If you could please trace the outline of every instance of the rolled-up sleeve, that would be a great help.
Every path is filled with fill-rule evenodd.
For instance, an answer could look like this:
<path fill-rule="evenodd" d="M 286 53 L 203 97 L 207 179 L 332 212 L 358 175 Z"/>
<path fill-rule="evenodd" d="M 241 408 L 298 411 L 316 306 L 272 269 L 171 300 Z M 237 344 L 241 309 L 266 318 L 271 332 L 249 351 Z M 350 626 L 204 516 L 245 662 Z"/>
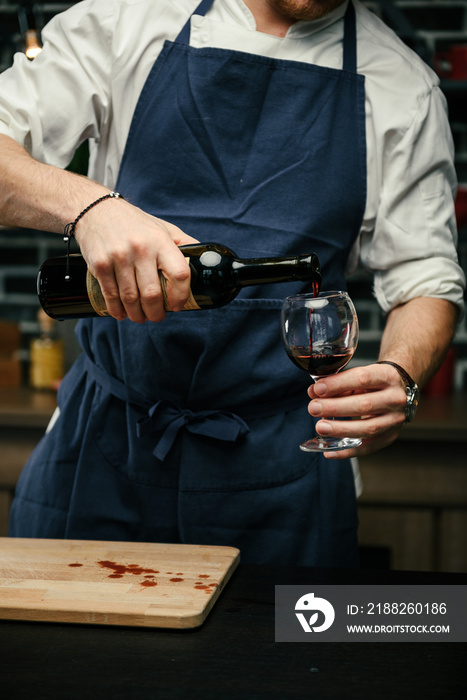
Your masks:
<path fill-rule="evenodd" d="M 44 49 L 31 63 L 21 52 L 15 55 L 13 66 L 2 74 L 0 94 L 0 133 L 9 136 L 25 147 L 32 156 L 43 162 L 61 167 L 68 165 L 78 145 L 87 138 L 100 139 L 102 126 L 109 118 L 111 108 L 109 72 L 113 3 L 108 4 L 107 17 L 100 17 L 97 22 L 95 13 L 89 11 L 91 2 L 82 2 L 65 12 L 56 16 L 43 30 L 42 34 Z M 90 35 L 94 41 L 89 42 Z"/>
<path fill-rule="evenodd" d="M 401 123 L 408 123 L 408 128 L 390 129 L 385 133 L 380 165 L 381 195 L 373 231 L 363 233 L 360 242 L 361 263 L 375 273 L 374 289 L 376 298 L 385 312 L 416 297 L 425 296 L 447 299 L 457 305 L 462 313 L 465 277 L 457 257 L 457 234 L 453 203 L 456 189 L 456 177 L 453 161 L 453 145 L 447 116 L 445 99 L 438 86 L 432 86 L 416 103 L 412 113 L 401 116 Z"/>

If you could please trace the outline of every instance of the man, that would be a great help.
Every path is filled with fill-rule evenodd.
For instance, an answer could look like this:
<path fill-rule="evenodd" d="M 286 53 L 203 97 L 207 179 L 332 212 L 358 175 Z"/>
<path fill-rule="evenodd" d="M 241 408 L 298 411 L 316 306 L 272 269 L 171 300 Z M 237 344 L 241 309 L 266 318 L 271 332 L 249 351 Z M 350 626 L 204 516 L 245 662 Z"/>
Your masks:
<path fill-rule="evenodd" d="M 413 412 L 416 389 L 436 371 L 452 338 L 465 283 L 455 253 L 452 148 L 443 100 L 434 74 L 360 3 L 330 0 L 185 0 L 181 1 L 87 0 L 55 19 L 44 33 L 44 50 L 31 66 L 21 60 L 1 78 L 1 222 L 59 232 L 76 219 L 75 236 L 89 267 L 100 283 L 112 318 L 82 321 L 77 330 L 84 352 L 62 384 L 59 394 L 60 413 L 23 472 L 12 511 L 11 535 L 28 536 L 175 541 L 239 545 L 244 561 L 353 566 L 357 560 L 355 489 L 349 459 L 391 444 Z M 388 315 L 379 359 L 388 363 L 352 369 L 311 386 L 309 410 L 320 433 L 363 437 L 361 448 L 322 455 L 301 454 L 296 445 L 309 433 L 302 376 L 287 359 L 279 341 L 278 312 L 285 294 L 307 289 L 296 285 L 252 287 L 225 309 L 164 315 L 158 270 L 167 278 L 171 308 L 181 310 L 189 293 L 189 274 L 178 244 L 214 239 L 233 248 L 242 257 L 318 252 L 326 290 L 345 288 L 344 270 L 360 261 L 375 272 L 375 294 Z M 206 409 L 232 414 L 249 426 L 230 442 L 221 428 L 215 437 L 192 433 Z M 61 170 L 83 139 L 91 138 L 90 180 Z M 126 198 L 102 199 L 114 188 Z M 361 418 L 331 422 L 328 417 Z"/>

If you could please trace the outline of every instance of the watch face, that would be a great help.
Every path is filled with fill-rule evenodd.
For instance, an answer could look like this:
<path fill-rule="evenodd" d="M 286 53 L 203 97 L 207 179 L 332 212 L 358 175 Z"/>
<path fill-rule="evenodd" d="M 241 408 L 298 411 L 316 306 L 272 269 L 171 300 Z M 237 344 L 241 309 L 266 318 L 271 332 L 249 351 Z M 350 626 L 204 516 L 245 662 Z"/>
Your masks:
<path fill-rule="evenodd" d="M 407 397 L 406 414 L 406 422 L 410 422 L 414 417 L 416 413 L 418 406 L 420 398 L 420 393 L 417 385 L 412 387 L 408 386 L 406 388 Z"/>

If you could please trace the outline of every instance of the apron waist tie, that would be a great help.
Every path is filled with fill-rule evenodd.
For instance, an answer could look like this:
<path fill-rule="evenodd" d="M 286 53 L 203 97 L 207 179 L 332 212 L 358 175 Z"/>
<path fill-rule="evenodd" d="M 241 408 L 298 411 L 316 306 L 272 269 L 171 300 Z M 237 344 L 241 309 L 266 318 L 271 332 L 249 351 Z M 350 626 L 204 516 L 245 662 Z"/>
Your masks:
<path fill-rule="evenodd" d="M 249 433 L 250 428 L 245 420 L 235 413 L 221 409 L 193 411 L 189 409 L 182 409 L 171 400 L 163 399 L 153 403 L 137 391 L 98 366 L 85 354 L 85 369 L 89 376 L 115 397 L 147 413 L 136 421 L 137 437 L 147 437 L 153 434 L 160 435 L 153 451 L 156 458 L 163 462 L 172 447 L 181 428 L 185 428 L 190 432 L 212 438 L 233 442 Z M 242 415 L 248 419 L 263 418 L 292 410 L 305 405 L 306 395 L 303 389 L 284 400 L 256 403 L 241 410 Z"/>
<path fill-rule="evenodd" d="M 179 430 L 183 427 L 193 433 L 221 440 L 233 442 L 250 432 L 249 426 L 238 416 L 230 412 L 217 410 L 208 410 L 194 412 L 188 409 L 182 409 L 170 400 L 161 400 L 152 406 L 144 417 L 137 420 L 137 437 L 146 437 L 154 433 L 163 432 L 152 452 L 159 460 L 163 461 L 173 445 Z"/>

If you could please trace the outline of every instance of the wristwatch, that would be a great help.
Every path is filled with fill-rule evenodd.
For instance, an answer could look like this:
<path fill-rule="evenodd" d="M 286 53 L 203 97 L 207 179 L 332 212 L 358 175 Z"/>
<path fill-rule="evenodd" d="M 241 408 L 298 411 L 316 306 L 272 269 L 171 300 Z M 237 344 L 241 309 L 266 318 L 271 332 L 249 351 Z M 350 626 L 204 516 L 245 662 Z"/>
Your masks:
<path fill-rule="evenodd" d="M 415 416 L 420 400 L 420 391 L 418 386 L 416 383 L 404 369 L 394 362 L 385 360 L 377 362 L 377 364 L 387 364 L 393 366 L 399 373 L 405 384 L 407 400 L 405 410 L 406 419 L 404 425 L 410 422 Z"/>

